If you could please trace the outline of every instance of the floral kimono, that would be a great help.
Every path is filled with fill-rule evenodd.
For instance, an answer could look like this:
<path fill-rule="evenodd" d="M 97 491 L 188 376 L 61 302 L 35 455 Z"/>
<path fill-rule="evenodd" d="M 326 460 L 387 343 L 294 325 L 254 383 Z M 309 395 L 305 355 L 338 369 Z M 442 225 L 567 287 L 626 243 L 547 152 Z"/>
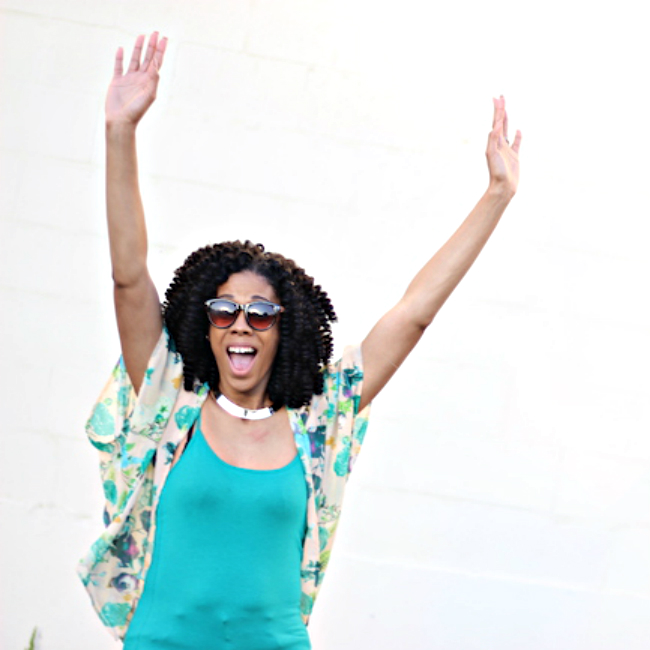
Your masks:
<path fill-rule="evenodd" d="M 101 478 L 105 496 L 104 531 L 78 566 L 78 572 L 102 621 L 116 638 L 123 638 L 143 589 L 145 576 L 151 562 L 155 533 L 156 506 L 170 469 L 175 450 L 193 425 L 209 392 L 207 385 L 196 385 L 193 391 L 184 390 L 182 359 L 165 329 L 150 359 L 140 393 L 136 395 L 122 360 L 116 365 L 87 422 L 86 429 L 90 441 L 99 450 Z M 307 523 L 301 568 L 301 614 L 307 623 L 327 567 L 340 514 L 346 482 L 364 438 L 368 420 L 369 406 L 359 413 L 363 374 L 360 347 L 345 348 L 342 359 L 325 370 L 323 395 L 314 395 L 309 406 L 287 410 L 298 453 L 303 465 L 308 494 Z"/>

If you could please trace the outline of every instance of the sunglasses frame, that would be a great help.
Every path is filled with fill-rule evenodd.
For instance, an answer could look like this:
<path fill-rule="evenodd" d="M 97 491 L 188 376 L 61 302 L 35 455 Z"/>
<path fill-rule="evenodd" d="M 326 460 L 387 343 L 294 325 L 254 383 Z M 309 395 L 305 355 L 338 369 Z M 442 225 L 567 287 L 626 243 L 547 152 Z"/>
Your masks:
<path fill-rule="evenodd" d="M 204 305 L 210 325 L 218 329 L 227 329 L 233 326 L 237 320 L 239 313 L 243 311 L 247 323 L 254 331 L 266 331 L 272 328 L 277 321 L 277 316 L 284 311 L 284 307 L 272 302 L 264 300 L 256 300 L 246 304 L 242 304 L 226 298 L 214 298 L 205 301 Z M 214 323 L 210 317 L 211 306 L 218 302 L 224 302 L 234 306 L 236 308 L 232 322 L 228 325 L 224 326 L 219 326 Z M 273 307 L 272 320 L 269 326 L 264 328 L 256 327 L 250 322 L 249 315 L 249 310 L 252 306 L 261 304 Z"/>

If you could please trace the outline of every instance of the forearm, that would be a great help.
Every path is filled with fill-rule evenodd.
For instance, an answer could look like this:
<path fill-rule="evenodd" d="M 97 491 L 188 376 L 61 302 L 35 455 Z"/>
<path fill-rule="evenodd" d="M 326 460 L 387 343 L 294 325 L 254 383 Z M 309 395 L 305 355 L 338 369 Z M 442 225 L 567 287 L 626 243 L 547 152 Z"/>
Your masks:
<path fill-rule="evenodd" d="M 512 197 L 512 193 L 502 188 L 491 186 L 452 236 L 438 251 L 421 270 L 410 284 L 402 300 L 408 307 L 409 312 L 416 325 L 423 329 L 429 325 L 439 310 L 473 264 L 497 225 Z"/>
<path fill-rule="evenodd" d="M 107 217 L 113 277 L 116 287 L 129 287 L 141 280 L 146 271 L 147 237 L 144 211 L 139 189 L 136 144 L 135 125 L 119 123 L 115 124 L 108 123 L 106 129 L 106 187 Z"/>

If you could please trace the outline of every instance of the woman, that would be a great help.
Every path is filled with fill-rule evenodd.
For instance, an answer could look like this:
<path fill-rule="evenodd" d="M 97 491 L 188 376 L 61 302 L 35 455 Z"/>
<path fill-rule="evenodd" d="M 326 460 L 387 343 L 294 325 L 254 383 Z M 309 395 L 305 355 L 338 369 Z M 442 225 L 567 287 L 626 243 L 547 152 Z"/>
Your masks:
<path fill-rule="evenodd" d="M 105 531 L 81 565 L 80 573 L 102 620 L 129 650 L 230 648 L 304 650 L 310 647 L 306 626 L 329 559 L 347 478 L 363 440 L 370 403 L 399 367 L 484 246 L 517 189 L 520 132 L 509 145 L 504 99 L 494 100 L 494 120 L 487 147 L 489 188 L 457 231 L 415 277 L 401 300 L 379 321 L 358 348 L 347 348 L 339 362 L 330 364 L 333 309 L 325 292 L 296 264 L 250 243 L 230 242 L 199 249 L 177 271 L 162 310 L 146 264 L 147 242 L 144 215 L 138 189 L 135 128 L 154 100 L 167 40 L 153 33 L 142 59 L 144 35 L 137 39 L 126 74 L 120 47 L 106 103 L 107 167 L 107 206 L 115 304 L 122 355 L 86 426 L 91 442 L 99 449 L 106 504 Z"/>

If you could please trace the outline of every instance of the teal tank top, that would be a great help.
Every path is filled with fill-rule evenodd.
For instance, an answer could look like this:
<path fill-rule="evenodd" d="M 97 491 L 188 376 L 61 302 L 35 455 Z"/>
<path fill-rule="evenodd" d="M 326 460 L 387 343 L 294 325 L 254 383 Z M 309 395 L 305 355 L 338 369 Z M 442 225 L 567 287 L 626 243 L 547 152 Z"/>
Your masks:
<path fill-rule="evenodd" d="M 196 432 L 168 477 L 157 507 L 157 527 L 151 566 L 146 577 L 144 590 L 126 635 L 124 650 L 309 650 L 311 646 L 306 628 L 300 616 L 300 569 L 306 524 L 307 490 L 302 464 L 298 456 L 286 466 L 273 470 L 253 470 L 234 467 L 221 460 L 208 445 L 197 422 Z"/>

